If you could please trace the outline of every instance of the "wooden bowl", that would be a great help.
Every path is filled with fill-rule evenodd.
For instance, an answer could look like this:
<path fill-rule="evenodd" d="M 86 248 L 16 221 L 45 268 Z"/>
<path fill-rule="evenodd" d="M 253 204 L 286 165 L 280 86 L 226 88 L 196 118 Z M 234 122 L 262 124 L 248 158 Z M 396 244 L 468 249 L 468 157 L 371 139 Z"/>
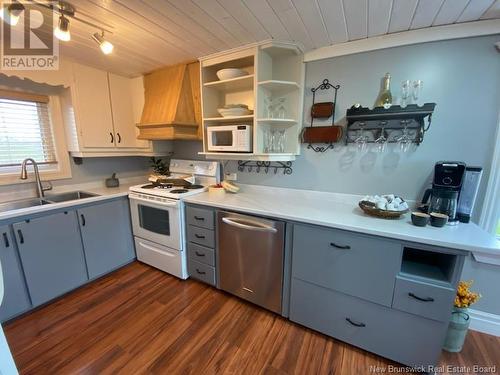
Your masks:
<path fill-rule="evenodd" d="M 387 219 L 396 219 L 410 211 L 408 209 L 402 211 L 385 210 L 374 207 L 376 206 L 372 203 L 367 201 L 360 201 L 359 206 L 365 213 L 371 216 Z"/>

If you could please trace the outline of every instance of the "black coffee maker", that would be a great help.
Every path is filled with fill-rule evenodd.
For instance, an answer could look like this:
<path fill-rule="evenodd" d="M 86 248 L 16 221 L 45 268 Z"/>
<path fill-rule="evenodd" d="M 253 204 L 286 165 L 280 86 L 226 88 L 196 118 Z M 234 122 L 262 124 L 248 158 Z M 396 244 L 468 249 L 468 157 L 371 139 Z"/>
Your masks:
<path fill-rule="evenodd" d="M 441 161 L 435 164 L 432 188 L 425 191 L 422 201 L 421 210 L 429 213 L 436 212 L 448 215 L 449 219 L 448 224 L 453 225 L 458 224 L 457 209 L 458 199 L 462 184 L 466 168 L 465 162 L 458 162 Z"/>

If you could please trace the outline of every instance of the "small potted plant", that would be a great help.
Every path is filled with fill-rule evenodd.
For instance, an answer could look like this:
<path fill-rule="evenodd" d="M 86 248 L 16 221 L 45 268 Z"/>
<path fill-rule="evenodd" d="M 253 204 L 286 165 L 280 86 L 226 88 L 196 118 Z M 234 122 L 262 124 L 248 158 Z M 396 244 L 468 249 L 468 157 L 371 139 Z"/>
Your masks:
<path fill-rule="evenodd" d="M 481 296 L 478 292 L 471 292 L 470 288 L 474 281 L 470 280 L 471 281 L 460 281 L 457 289 L 457 293 L 455 297 L 453 310 L 448 330 L 443 349 L 449 352 L 459 352 L 461 351 L 467 334 L 470 322 L 470 317 L 468 313 L 469 306 L 478 301 Z"/>
<path fill-rule="evenodd" d="M 170 174 L 168 165 L 162 160 L 162 159 L 153 157 L 149 160 L 151 161 L 151 166 L 153 170 L 153 172 L 150 176 L 149 180 L 152 181 L 157 182 L 161 182 L 161 180 L 166 180 Z"/>

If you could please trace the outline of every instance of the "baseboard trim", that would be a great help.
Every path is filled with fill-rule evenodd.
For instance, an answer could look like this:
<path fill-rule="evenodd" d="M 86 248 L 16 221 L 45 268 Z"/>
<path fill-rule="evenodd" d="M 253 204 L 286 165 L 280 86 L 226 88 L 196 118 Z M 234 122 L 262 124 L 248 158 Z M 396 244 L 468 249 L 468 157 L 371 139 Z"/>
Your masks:
<path fill-rule="evenodd" d="M 472 330 L 481 332 L 500 337 L 500 315 L 493 314 L 477 310 L 471 309 L 470 308 L 469 313 L 471 321 L 470 324 L 470 329 Z"/>

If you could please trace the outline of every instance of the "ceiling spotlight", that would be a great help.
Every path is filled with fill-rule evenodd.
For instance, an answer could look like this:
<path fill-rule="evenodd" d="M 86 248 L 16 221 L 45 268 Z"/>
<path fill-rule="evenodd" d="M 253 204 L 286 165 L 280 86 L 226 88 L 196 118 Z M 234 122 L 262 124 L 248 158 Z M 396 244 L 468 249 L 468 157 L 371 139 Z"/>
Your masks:
<path fill-rule="evenodd" d="M 67 18 L 63 15 L 62 14 L 59 18 L 58 27 L 54 30 L 54 34 L 59 40 L 64 41 L 70 41 L 71 37 L 69 30 L 69 19 Z"/>
<path fill-rule="evenodd" d="M 107 55 L 111 53 L 112 53 L 114 47 L 113 44 L 106 40 L 105 41 L 104 35 L 104 31 L 100 34 L 96 32 L 96 33 L 93 34 L 92 38 L 99 46 L 102 52 Z"/>
<path fill-rule="evenodd" d="M 4 21 L 12 26 L 14 26 L 18 24 L 20 17 L 21 13 L 23 12 L 25 8 L 21 3 L 17 2 L 13 2 L 8 6 L 7 7 L 3 6 L 0 12 L 0 16 Z"/>

